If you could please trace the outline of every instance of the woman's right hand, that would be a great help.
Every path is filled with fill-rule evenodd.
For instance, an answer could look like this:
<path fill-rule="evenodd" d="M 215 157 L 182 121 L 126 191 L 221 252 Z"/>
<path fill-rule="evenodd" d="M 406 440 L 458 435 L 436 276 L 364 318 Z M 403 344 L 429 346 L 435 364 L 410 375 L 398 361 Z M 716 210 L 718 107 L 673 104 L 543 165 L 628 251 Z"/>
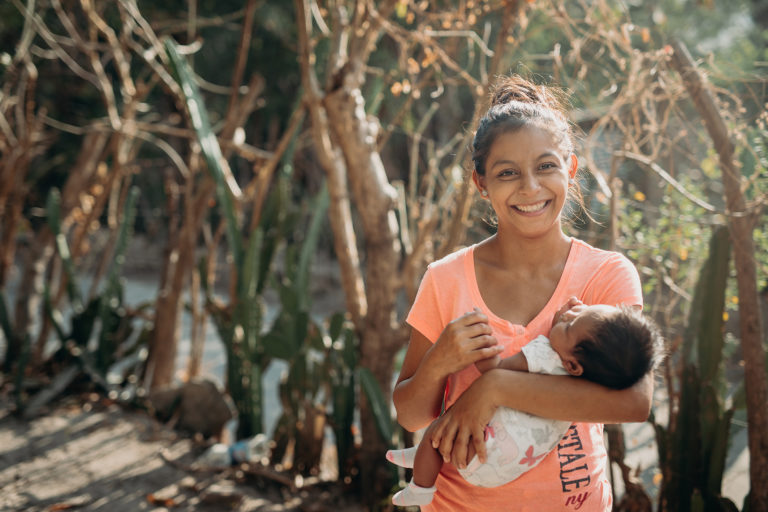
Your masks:
<path fill-rule="evenodd" d="M 484 440 L 484 430 L 499 405 L 494 400 L 494 392 L 503 387 L 498 382 L 497 376 L 518 373 L 504 370 L 491 370 L 474 381 L 445 413 L 433 422 L 428 440 L 423 438 L 422 442 L 430 442 L 433 448 L 437 449 L 446 463 L 450 462 L 458 468 L 465 468 L 469 462 L 469 445 L 472 444 L 481 463 L 486 463 L 486 448 Z"/>
<path fill-rule="evenodd" d="M 411 338 L 399 376 L 393 392 L 393 400 L 397 412 L 398 422 L 409 431 L 415 431 L 424 427 L 439 415 L 442 403 L 446 379 L 453 373 L 457 372 L 478 361 L 492 357 L 500 353 L 504 349 L 492 335 L 487 317 L 476 309 L 457 318 L 448 324 L 434 343 L 416 330 L 412 331 Z"/>
<path fill-rule="evenodd" d="M 488 322 L 488 317 L 477 308 L 455 319 L 446 325 L 438 339 L 430 349 L 428 354 L 430 367 L 445 376 L 457 372 L 478 361 L 499 355 L 504 349 L 492 334 L 491 328 Z"/>

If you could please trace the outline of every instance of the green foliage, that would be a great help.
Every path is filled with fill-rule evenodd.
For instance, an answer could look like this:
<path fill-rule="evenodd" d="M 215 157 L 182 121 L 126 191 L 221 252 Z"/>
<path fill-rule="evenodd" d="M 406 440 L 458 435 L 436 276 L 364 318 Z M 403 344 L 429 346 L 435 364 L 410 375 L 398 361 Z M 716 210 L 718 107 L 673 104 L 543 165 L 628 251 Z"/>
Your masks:
<path fill-rule="evenodd" d="M 342 478 L 350 473 L 351 457 L 354 445 L 353 427 L 354 423 L 354 414 L 357 408 L 358 387 L 356 383 L 354 370 L 357 366 L 358 340 L 350 324 L 346 322 L 343 314 L 337 313 L 330 318 L 328 334 L 331 341 L 327 355 L 328 378 L 330 382 L 330 405 L 331 409 L 330 422 L 335 436 L 339 474 Z"/>
<path fill-rule="evenodd" d="M 729 439 L 730 423 L 735 410 L 734 405 L 726 407 L 724 403 L 727 391 L 722 377 L 725 297 L 730 255 L 730 243 L 727 229 L 721 226 L 712 234 L 708 258 L 700 270 L 679 361 L 681 372 L 678 395 L 671 398 L 669 423 L 664 427 L 652 417 L 656 435 L 661 469 L 664 479 L 660 497 L 662 510 L 679 512 L 732 510 L 736 506 L 720 495 Z"/>
<path fill-rule="evenodd" d="M 54 235 L 56 248 L 60 259 L 61 259 L 66 278 L 67 294 L 74 311 L 77 313 L 83 309 L 83 303 L 79 288 L 76 285 L 76 280 L 74 266 L 66 237 L 61 230 L 61 225 L 60 194 L 58 189 L 52 189 L 48 196 L 46 204 L 46 217 L 50 228 Z"/>
<path fill-rule="evenodd" d="M 391 443 L 394 429 L 389 411 L 388 403 L 385 399 L 381 389 L 372 373 L 366 368 L 359 368 L 357 373 L 369 403 L 379 432 L 386 443 Z"/>
<path fill-rule="evenodd" d="M 707 224 L 716 222 L 716 218 L 698 206 L 677 194 L 669 186 L 662 189 L 660 200 L 652 202 L 634 186 L 630 186 L 627 196 L 622 197 L 619 202 L 619 223 L 620 231 L 618 243 L 624 253 L 634 262 L 641 274 L 644 295 L 649 296 L 648 307 L 651 314 L 666 314 L 674 326 L 684 324 L 682 306 L 678 292 L 692 290 L 698 273 L 698 269 L 707 253 Z M 690 178 L 683 176 L 679 179 L 693 194 L 701 196 L 703 187 Z"/>
<path fill-rule="evenodd" d="M 263 228 L 257 227 L 246 240 L 242 236 L 234 201 L 228 188 L 220 146 L 209 121 L 206 107 L 189 65 L 179 54 L 175 42 L 167 38 L 165 48 L 177 80 L 181 86 L 186 102 L 186 109 L 205 158 L 207 170 L 216 184 L 216 198 L 226 223 L 227 240 L 237 278 L 234 302 L 226 307 L 217 306 L 204 274 L 201 280 L 204 284 L 208 305 L 227 354 L 227 387 L 239 414 L 238 438 L 247 438 L 263 431 L 262 388 L 262 374 L 269 362 L 269 356 L 265 351 L 261 336 L 264 312 L 262 293 L 264 287 L 265 277 L 280 235 L 265 236 Z"/>
<path fill-rule="evenodd" d="M 238 227 L 233 199 L 228 191 L 227 180 L 222 164 L 223 158 L 218 141 L 209 121 L 206 107 L 190 67 L 178 52 L 176 43 L 170 39 L 166 39 L 164 43 L 172 68 L 181 87 L 186 101 L 186 109 L 206 161 L 208 170 L 216 185 L 216 196 L 225 217 L 229 245 L 237 268 L 243 268 L 243 243 Z"/>
<path fill-rule="evenodd" d="M 28 404 L 34 409 L 59 392 L 80 373 L 86 374 L 90 380 L 106 392 L 114 388 L 107 377 L 110 369 L 124 358 L 136 352 L 140 344 L 147 340 L 140 335 L 136 336 L 136 323 L 140 310 L 128 311 L 123 300 L 123 288 L 120 276 L 126 248 L 131 235 L 135 217 L 138 189 L 134 188 L 129 191 L 118 230 L 113 260 L 109 271 L 104 289 L 84 303 L 80 292 L 81 288 L 65 235 L 61 231 L 61 217 L 59 193 L 55 188 L 50 193 L 47 202 L 46 218 L 55 238 L 55 244 L 64 269 L 66 286 L 71 312 L 67 315 L 53 305 L 48 285 L 44 291 L 45 311 L 60 341 L 60 346 L 53 358 L 57 363 L 80 370 L 64 372 L 59 376 L 67 377 L 59 382 L 55 379 L 50 388 L 43 390 L 27 402 L 21 399 L 22 382 L 20 376 L 16 384 L 18 411 L 24 411 Z M 19 372 L 23 371 L 28 356 L 29 342 L 27 338 L 23 355 L 19 364 Z M 69 317 L 69 327 L 65 326 L 65 317 Z"/>
<path fill-rule="evenodd" d="M 388 443 L 391 439 L 393 427 L 386 398 L 370 372 L 358 366 L 358 339 L 351 325 L 341 313 L 333 314 L 325 323 L 312 319 L 309 282 L 312 257 L 316 252 L 329 201 L 328 190 L 324 185 L 309 207 L 311 219 L 301 244 L 289 244 L 285 249 L 284 265 L 281 273 L 274 284 L 280 300 L 280 309 L 269 331 L 264 337 L 265 349 L 269 356 L 283 360 L 289 365 L 281 380 L 279 391 L 282 408 L 274 436 L 276 443 L 272 462 L 281 462 L 289 442 L 294 441 L 294 470 L 309 472 L 319 463 L 321 439 L 316 438 L 318 431 L 307 427 L 310 422 L 327 421 L 333 430 L 336 442 L 338 468 L 342 477 L 352 470 L 355 412 L 358 408 L 361 390 L 366 393 L 382 436 Z"/>
<path fill-rule="evenodd" d="M 282 276 L 275 284 L 280 300 L 280 309 L 270 330 L 264 337 L 265 346 L 270 356 L 279 358 L 287 362 L 289 368 L 281 380 L 279 391 L 283 415 L 279 418 L 276 430 L 277 447 L 272 460 L 281 459 L 289 440 L 294 440 L 294 468 L 301 471 L 314 469 L 319 462 L 318 442 L 322 446 L 321 429 L 312 428 L 315 422 L 323 421 L 324 410 L 321 404 L 324 392 L 327 397 L 327 352 L 334 340 L 327 344 L 328 336 L 323 334 L 322 327 L 311 319 L 309 281 L 312 256 L 316 251 L 322 225 L 330 201 L 327 189 L 324 185 L 310 206 L 310 223 L 303 241 L 298 248 L 294 243 L 286 247 Z"/>
<path fill-rule="evenodd" d="M 96 356 L 96 367 L 104 373 L 115 361 L 115 355 L 121 341 L 128 338 L 131 330 L 130 323 L 125 323 L 126 318 L 125 310 L 121 306 L 123 302 L 123 287 L 121 281 L 122 268 L 125 261 L 125 251 L 132 235 L 136 214 L 136 204 L 139 194 L 139 189 L 134 187 L 130 190 L 126 201 L 122 223 L 119 227 L 115 252 L 111 267 L 106 279 L 106 285 L 100 297 L 99 304 L 99 316 L 101 323 L 101 327 Z"/>

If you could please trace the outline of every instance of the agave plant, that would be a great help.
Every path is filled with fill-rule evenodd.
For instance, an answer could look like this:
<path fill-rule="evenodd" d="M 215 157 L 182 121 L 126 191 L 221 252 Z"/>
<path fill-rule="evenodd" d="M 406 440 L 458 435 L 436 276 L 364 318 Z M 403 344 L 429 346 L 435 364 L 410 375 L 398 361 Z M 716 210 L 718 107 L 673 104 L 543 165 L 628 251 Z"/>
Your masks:
<path fill-rule="evenodd" d="M 16 388 L 18 410 L 28 416 L 35 414 L 39 408 L 64 390 L 79 375 L 84 374 L 105 392 L 111 390 L 107 377 L 109 370 L 122 358 L 136 352 L 142 339 L 137 333 L 135 324 L 139 311 L 127 308 L 124 302 L 121 276 L 125 250 L 132 235 L 139 189 L 132 188 L 128 194 L 118 232 L 111 266 L 101 292 L 84 302 L 67 241 L 61 229 L 60 197 L 57 189 L 52 189 L 47 199 L 46 216 L 48 224 L 55 238 L 55 245 L 65 274 L 67 298 L 71 308 L 68 327 L 63 312 L 52 304 L 48 286 L 44 291 L 45 310 L 59 339 L 60 346 L 53 356 L 54 361 L 64 367 L 47 387 L 25 401 L 21 397 L 22 379 L 29 350 L 29 340 L 25 339 L 23 344 L 24 350 L 17 372 Z M 2 299 L 3 305 L 0 309 L 3 329 L 12 331 Z"/>

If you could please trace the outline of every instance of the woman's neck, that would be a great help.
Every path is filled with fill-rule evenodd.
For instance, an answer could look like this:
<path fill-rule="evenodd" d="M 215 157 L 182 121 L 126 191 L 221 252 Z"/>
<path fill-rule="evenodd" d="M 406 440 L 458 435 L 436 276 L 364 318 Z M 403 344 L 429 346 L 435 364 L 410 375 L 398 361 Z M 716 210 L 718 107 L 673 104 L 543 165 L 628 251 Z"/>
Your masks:
<path fill-rule="evenodd" d="M 499 231 L 481 245 L 487 245 L 486 256 L 493 260 L 494 265 L 502 268 L 519 270 L 526 268 L 533 273 L 537 269 L 546 269 L 564 262 L 570 250 L 571 239 L 558 229 L 543 237 L 529 238 L 506 236 L 503 231 Z"/>

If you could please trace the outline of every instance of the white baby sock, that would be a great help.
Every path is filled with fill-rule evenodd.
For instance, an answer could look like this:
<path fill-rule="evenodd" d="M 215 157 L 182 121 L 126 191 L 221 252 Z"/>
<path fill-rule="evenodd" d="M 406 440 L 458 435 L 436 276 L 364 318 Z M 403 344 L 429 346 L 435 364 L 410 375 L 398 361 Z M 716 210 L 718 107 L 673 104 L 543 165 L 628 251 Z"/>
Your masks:
<path fill-rule="evenodd" d="M 388 450 L 386 453 L 387 460 L 401 467 L 408 468 L 413 468 L 414 462 L 418 446 L 408 448 L 399 450 Z"/>
<path fill-rule="evenodd" d="M 406 487 L 395 494 L 392 499 L 392 504 L 399 506 L 421 506 L 431 503 L 436 487 L 424 488 L 416 485 L 412 480 Z"/>

